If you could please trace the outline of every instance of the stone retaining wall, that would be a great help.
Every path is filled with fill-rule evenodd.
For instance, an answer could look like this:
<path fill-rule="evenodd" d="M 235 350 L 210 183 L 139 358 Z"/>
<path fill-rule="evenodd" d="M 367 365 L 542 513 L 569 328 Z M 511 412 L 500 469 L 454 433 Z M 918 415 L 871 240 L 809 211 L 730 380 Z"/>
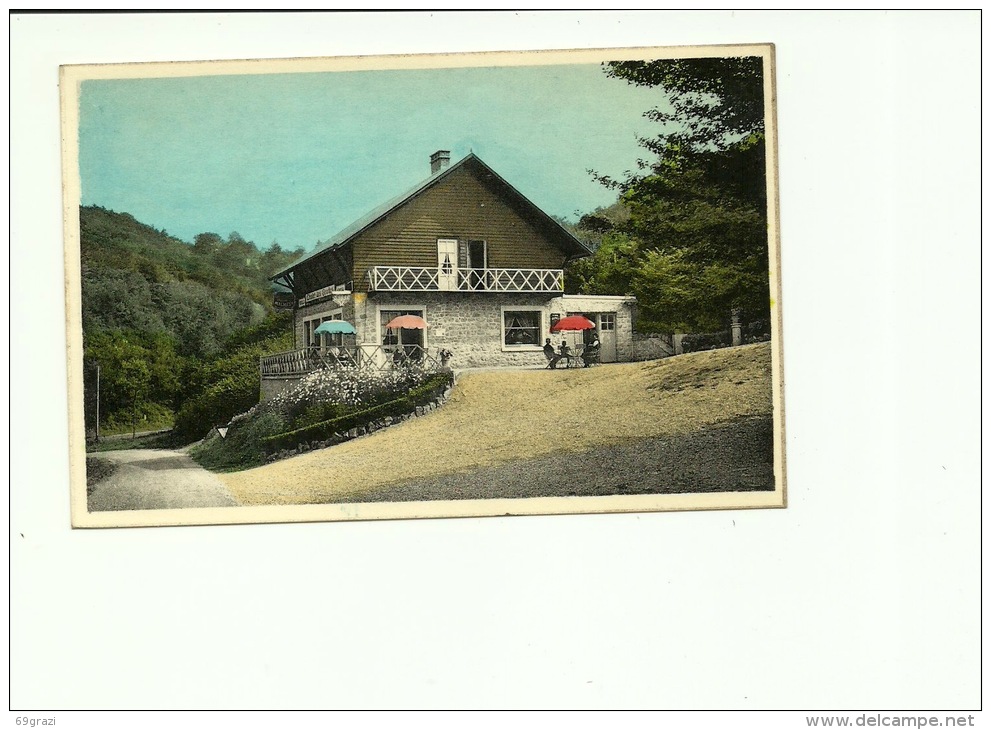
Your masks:
<path fill-rule="evenodd" d="M 633 359 L 639 361 L 658 359 L 675 355 L 675 350 L 672 338 L 666 335 L 649 333 L 634 333 L 633 340 Z"/>
<path fill-rule="evenodd" d="M 301 381 L 303 376 L 262 376 L 260 388 L 260 402 L 265 402 L 278 395 L 294 387 Z"/>

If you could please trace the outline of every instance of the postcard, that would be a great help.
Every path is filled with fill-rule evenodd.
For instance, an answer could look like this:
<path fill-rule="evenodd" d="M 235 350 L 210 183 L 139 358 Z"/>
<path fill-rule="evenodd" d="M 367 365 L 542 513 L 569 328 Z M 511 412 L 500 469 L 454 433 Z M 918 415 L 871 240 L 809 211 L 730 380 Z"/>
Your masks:
<path fill-rule="evenodd" d="M 776 140 L 773 45 L 756 45 L 62 66 L 61 83 L 73 527 L 107 527 L 627 512 L 784 507 L 786 502 Z"/>

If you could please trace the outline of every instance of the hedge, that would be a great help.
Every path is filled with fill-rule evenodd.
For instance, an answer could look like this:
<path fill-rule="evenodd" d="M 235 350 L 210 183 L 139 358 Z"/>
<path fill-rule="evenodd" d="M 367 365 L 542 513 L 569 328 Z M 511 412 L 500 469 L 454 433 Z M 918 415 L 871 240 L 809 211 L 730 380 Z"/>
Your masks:
<path fill-rule="evenodd" d="M 729 347 L 731 344 L 731 333 L 727 332 L 692 334 L 686 335 L 681 339 L 682 352 L 687 353 Z"/>
<path fill-rule="evenodd" d="M 441 373 L 433 376 L 419 386 L 410 390 L 407 394 L 399 398 L 337 418 L 324 421 L 308 426 L 261 439 L 260 444 L 268 455 L 284 449 L 293 449 L 303 443 L 325 440 L 337 433 L 344 432 L 381 418 L 401 416 L 410 413 L 418 406 L 428 403 L 437 397 L 452 381 L 452 373 Z"/>

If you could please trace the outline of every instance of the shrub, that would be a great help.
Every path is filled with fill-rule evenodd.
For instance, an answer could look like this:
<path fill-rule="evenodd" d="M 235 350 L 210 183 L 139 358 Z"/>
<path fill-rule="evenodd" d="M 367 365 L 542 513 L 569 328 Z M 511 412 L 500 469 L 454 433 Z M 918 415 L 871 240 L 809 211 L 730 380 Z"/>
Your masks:
<path fill-rule="evenodd" d="M 716 333 L 692 334 L 684 336 L 681 342 L 683 352 L 687 353 L 721 348 L 730 346 L 732 341 L 730 332 L 720 332 Z"/>
<path fill-rule="evenodd" d="M 198 463 L 207 468 L 224 471 L 242 469 L 264 464 L 264 452 L 260 444 L 267 437 L 282 431 L 286 425 L 284 420 L 278 413 L 262 412 L 255 417 L 246 419 L 236 427 L 231 427 L 224 439 L 217 434 L 191 450 L 190 454 Z"/>
<path fill-rule="evenodd" d="M 260 378 L 257 359 L 262 355 L 285 348 L 285 337 L 275 337 L 255 344 L 240 346 L 224 357 L 191 369 L 184 374 L 186 395 L 176 418 L 176 435 L 186 443 L 202 438 L 212 427 L 228 423 L 234 416 L 245 412 L 258 403 L 260 388 Z"/>
<path fill-rule="evenodd" d="M 132 433 L 132 420 L 134 431 L 149 431 L 165 429 L 173 426 L 174 420 L 174 415 L 171 410 L 157 403 L 151 402 L 142 402 L 137 405 L 135 417 L 130 410 L 120 410 L 113 413 L 107 418 L 101 419 L 100 435 L 110 435 Z"/>
<path fill-rule="evenodd" d="M 280 413 L 297 428 L 344 415 L 349 411 L 362 410 L 392 400 L 396 395 L 417 387 L 431 377 L 431 372 L 422 368 L 401 368 L 385 371 L 379 371 L 355 368 L 319 370 L 303 378 L 297 386 L 274 397 L 268 407 Z M 321 408 L 326 409 L 326 416 L 316 417 Z M 331 412 L 334 406 L 342 407 L 335 413 Z"/>
<path fill-rule="evenodd" d="M 212 418 L 212 425 L 231 422 L 225 438 L 214 436 L 192 450 L 191 456 L 203 466 L 217 470 L 233 470 L 261 465 L 268 454 L 314 441 L 324 441 L 339 433 L 385 418 L 405 415 L 436 398 L 453 380 L 451 372 L 430 372 L 420 369 L 389 372 L 326 370 L 311 374 L 298 385 L 267 402 L 256 406 L 234 418 L 218 419 L 219 407 L 226 400 L 212 390 L 205 393 L 203 412 L 190 410 L 184 417 Z"/>
<path fill-rule="evenodd" d="M 185 402 L 177 415 L 175 429 L 177 437 L 188 442 L 201 438 L 214 426 L 226 424 L 233 416 L 246 411 L 258 402 L 259 387 L 257 378 L 240 378 L 230 375 L 210 385 L 199 395 Z"/>

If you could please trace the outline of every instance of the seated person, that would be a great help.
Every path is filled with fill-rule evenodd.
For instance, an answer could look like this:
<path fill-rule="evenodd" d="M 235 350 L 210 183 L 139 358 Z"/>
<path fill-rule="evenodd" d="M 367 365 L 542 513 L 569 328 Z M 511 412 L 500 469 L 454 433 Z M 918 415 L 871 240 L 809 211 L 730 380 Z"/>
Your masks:
<path fill-rule="evenodd" d="M 564 359 L 569 361 L 572 356 L 572 352 L 571 349 L 565 340 L 562 341 L 559 347 L 559 355 L 560 359 Z"/>
<path fill-rule="evenodd" d="M 555 370 L 557 362 L 560 360 L 560 356 L 556 353 L 552 344 L 550 338 L 546 338 L 543 348 L 544 354 L 548 361 L 547 367 Z"/>
<path fill-rule="evenodd" d="M 584 367 L 588 367 L 590 363 L 597 363 L 599 360 L 599 356 L 600 342 L 597 334 L 593 331 L 591 336 L 583 352 Z"/>

